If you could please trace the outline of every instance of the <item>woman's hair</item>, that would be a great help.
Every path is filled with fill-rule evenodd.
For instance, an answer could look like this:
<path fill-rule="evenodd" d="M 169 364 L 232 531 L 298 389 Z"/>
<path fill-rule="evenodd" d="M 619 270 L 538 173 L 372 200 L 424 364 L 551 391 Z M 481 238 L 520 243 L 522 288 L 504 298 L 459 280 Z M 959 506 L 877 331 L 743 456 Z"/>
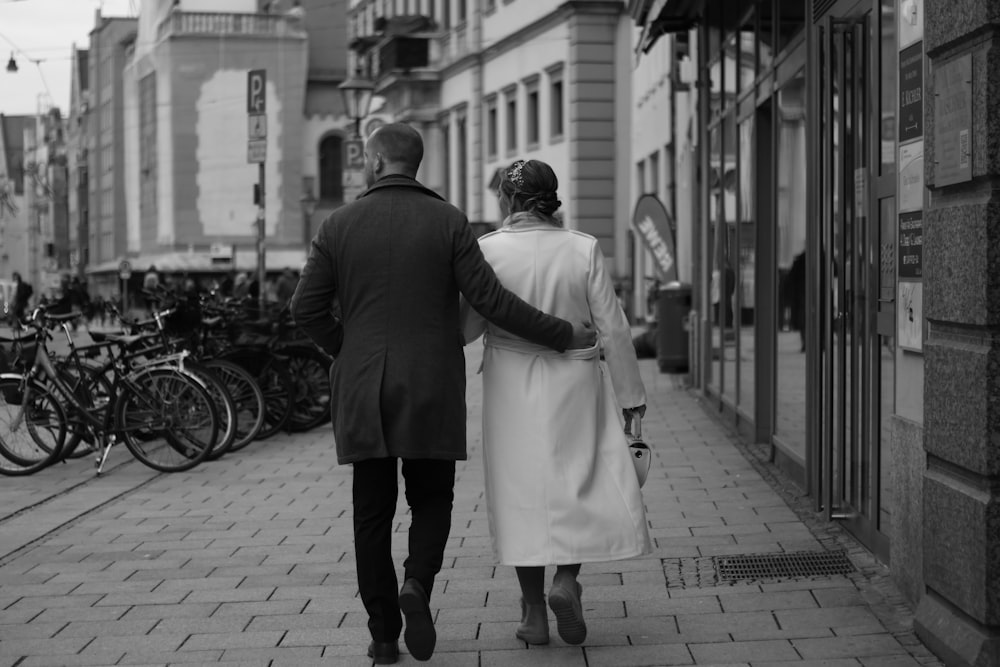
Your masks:
<path fill-rule="evenodd" d="M 521 211 L 536 212 L 551 218 L 562 204 L 557 196 L 558 180 L 554 171 L 547 163 L 537 160 L 518 160 L 505 169 L 498 190 L 510 199 L 513 212 Z"/>

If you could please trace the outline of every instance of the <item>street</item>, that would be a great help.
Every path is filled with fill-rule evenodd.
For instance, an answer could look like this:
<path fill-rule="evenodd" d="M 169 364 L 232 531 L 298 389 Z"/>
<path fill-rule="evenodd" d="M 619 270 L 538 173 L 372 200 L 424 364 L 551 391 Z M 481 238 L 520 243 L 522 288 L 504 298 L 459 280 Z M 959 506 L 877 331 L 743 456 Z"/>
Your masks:
<path fill-rule="evenodd" d="M 330 428 L 326 425 L 308 434 L 278 436 L 185 473 L 160 475 L 131 460 L 127 451 L 117 447 L 103 477 L 95 477 L 90 459 L 55 466 L 31 477 L 0 479 L 0 666 L 223 664 L 250 666 L 368 665 L 366 616 L 356 591 L 350 499 L 351 468 L 336 465 Z M 484 505 L 479 433 L 481 388 L 477 370 L 482 346 L 467 347 L 469 461 L 459 463 L 451 538 L 431 601 L 439 637 L 432 665 L 483 667 L 521 665 L 806 665 L 896 667 L 939 664 L 912 634 L 910 613 L 881 565 L 835 526 L 809 517 L 793 488 L 770 472 L 710 416 L 676 376 L 658 373 L 655 359 L 640 360 L 649 400 L 643 432 L 656 455 L 644 492 L 655 553 L 639 559 L 585 566 L 580 578 L 589 633 L 583 646 L 566 646 L 553 629 L 551 645 L 529 647 L 515 638 L 520 595 L 513 569 L 494 566 Z M 854 573 L 775 580 L 721 581 L 715 566 L 724 555 L 846 551 Z M 401 571 L 409 520 L 401 492 L 394 555 Z M 416 664 L 402 646 L 401 664 Z"/>

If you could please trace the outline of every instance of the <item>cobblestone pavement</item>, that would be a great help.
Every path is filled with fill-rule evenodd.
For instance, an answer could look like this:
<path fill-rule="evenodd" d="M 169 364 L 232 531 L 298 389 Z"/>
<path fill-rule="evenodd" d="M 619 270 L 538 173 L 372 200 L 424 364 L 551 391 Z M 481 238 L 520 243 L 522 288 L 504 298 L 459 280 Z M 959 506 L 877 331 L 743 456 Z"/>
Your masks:
<path fill-rule="evenodd" d="M 88 460 L 74 461 L 26 478 L 0 478 L 0 666 L 227 664 L 249 666 L 368 665 L 366 618 L 356 592 L 350 506 L 350 468 L 336 465 L 329 428 L 276 438 L 186 473 L 159 476 L 117 451 L 107 474 L 97 479 Z M 654 469 L 643 491 L 656 551 L 644 558 L 583 567 L 581 578 L 589 634 L 582 648 L 565 645 L 554 630 L 551 645 L 529 648 L 512 634 L 519 617 L 519 589 L 512 569 L 494 566 L 489 546 L 479 439 L 481 388 L 475 372 L 481 351 L 475 344 L 468 349 L 470 460 L 459 464 L 452 534 L 432 601 L 439 639 L 431 664 L 454 667 L 701 665 L 800 665 L 834 667 L 912 667 L 939 664 L 911 633 L 911 613 L 879 564 L 835 526 L 816 519 L 792 486 L 710 416 L 677 377 L 658 373 L 654 359 L 641 361 L 650 401 L 643 433 L 655 449 Z M 852 573 L 728 582 L 719 576 L 724 557 L 804 552 L 846 553 Z M 394 550 L 401 566 L 409 517 L 401 503 Z M 404 650 L 399 664 L 417 664 Z"/>

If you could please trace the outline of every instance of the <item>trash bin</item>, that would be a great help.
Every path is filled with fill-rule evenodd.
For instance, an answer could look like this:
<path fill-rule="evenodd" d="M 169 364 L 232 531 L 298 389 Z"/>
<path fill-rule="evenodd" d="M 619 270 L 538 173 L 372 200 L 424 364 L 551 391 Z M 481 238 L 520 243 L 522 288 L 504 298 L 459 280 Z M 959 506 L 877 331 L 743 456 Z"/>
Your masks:
<path fill-rule="evenodd" d="M 658 366 L 661 372 L 687 373 L 689 369 L 689 316 L 692 304 L 692 288 L 689 284 L 673 281 L 660 288 L 657 298 L 657 338 L 656 342 Z"/>

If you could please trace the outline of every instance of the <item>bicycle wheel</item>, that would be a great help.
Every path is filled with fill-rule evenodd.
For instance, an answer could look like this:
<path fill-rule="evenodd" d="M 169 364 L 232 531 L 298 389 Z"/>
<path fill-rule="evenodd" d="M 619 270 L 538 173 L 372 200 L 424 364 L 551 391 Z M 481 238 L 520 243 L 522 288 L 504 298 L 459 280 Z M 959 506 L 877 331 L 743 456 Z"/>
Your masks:
<path fill-rule="evenodd" d="M 331 359 L 315 348 L 303 346 L 289 346 L 282 348 L 278 353 L 284 357 L 293 381 L 293 389 L 292 412 L 284 428 L 290 432 L 301 432 L 310 430 L 331 420 L 331 388 L 329 378 Z"/>
<path fill-rule="evenodd" d="M 196 375 L 202 382 L 214 400 L 220 423 L 219 434 L 207 458 L 209 460 L 216 460 L 229 451 L 237 435 L 236 407 L 233 399 L 224 383 L 219 380 L 209 368 L 199 362 L 184 361 L 184 369 Z"/>
<path fill-rule="evenodd" d="M 28 475 L 44 468 L 60 458 L 65 442 L 67 433 L 65 412 L 55 395 L 42 383 L 14 378 L 0 378 L 0 474 L 11 476 Z"/>
<path fill-rule="evenodd" d="M 271 352 L 265 348 L 238 348 L 225 353 L 222 358 L 238 364 L 253 374 L 264 395 L 266 409 L 265 410 L 264 423 L 257 435 L 257 439 L 265 439 L 275 434 L 285 426 L 292 410 L 292 402 L 293 388 L 291 376 L 286 366 Z"/>
<path fill-rule="evenodd" d="M 144 370 L 132 377 L 117 398 L 115 406 L 116 430 L 133 456 L 149 467 L 162 472 L 177 472 L 191 469 L 207 457 L 218 437 L 219 421 L 215 404 L 209 392 L 198 380 L 176 368 L 154 367 Z"/>
<path fill-rule="evenodd" d="M 78 401 L 90 411 L 94 416 L 103 421 L 103 412 L 109 408 L 113 392 L 112 383 L 105 373 L 106 369 L 102 366 L 81 365 L 82 378 L 74 364 L 67 364 L 60 369 L 61 378 L 73 392 Z M 68 437 L 62 453 L 62 459 L 79 459 L 91 453 L 90 446 L 81 446 L 82 442 L 92 443 L 92 437 L 87 423 L 73 406 L 66 405 L 67 417 Z"/>
<path fill-rule="evenodd" d="M 253 375 L 236 363 L 219 359 L 213 359 L 200 362 L 219 379 L 223 382 L 234 402 L 236 410 L 236 436 L 228 451 L 234 452 L 244 448 L 256 438 L 264 423 L 266 407 L 264 396 Z"/>

